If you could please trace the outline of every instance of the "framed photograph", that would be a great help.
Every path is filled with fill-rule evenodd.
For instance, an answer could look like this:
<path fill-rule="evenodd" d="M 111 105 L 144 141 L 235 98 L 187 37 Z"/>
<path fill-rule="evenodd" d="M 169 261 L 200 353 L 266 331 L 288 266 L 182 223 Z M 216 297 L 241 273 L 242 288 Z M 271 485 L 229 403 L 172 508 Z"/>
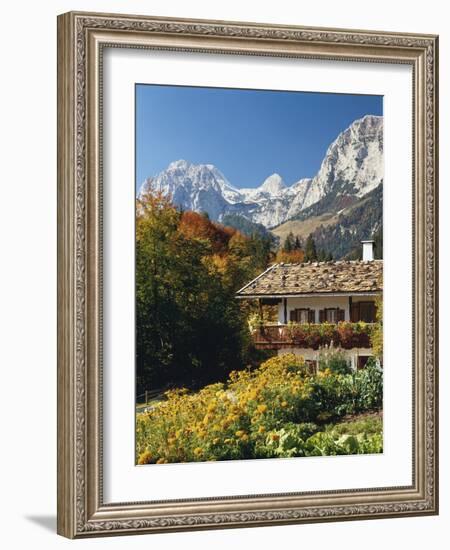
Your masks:
<path fill-rule="evenodd" d="M 71 538 L 111 535 L 438 514 L 437 323 L 437 107 L 438 85 L 437 36 L 230 22 L 70 12 L 58 17 L 58 533 Z"/>

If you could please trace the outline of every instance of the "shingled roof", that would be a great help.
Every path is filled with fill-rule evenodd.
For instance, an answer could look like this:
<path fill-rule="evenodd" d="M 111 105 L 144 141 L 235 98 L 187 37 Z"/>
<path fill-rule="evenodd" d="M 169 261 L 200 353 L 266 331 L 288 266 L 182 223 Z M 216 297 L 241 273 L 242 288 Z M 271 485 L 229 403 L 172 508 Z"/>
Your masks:
<path fill-rule="evenodd" d="M 360 293 L 379 294 L 382 290 L 382 280 L 383 260 L 374 260 L 372 261 L 339 261 L 286 264 L 281 263 L 273 265 L 237 292 L 237 297 L 255 297 L 315 294 L 347 294 Z"/>

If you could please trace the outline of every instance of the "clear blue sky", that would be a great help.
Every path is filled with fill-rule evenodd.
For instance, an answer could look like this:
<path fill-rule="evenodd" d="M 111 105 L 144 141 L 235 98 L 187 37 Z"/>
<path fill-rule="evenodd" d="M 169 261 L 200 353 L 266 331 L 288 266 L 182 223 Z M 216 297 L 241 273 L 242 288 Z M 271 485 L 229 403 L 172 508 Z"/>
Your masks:
<path fill-rule="evenodd" d="M 146 177 L 155 175 L 166 168 L 171 161 L 182 159 L 198 164 L 214 164 L 235 187 L 255 187 L 261 184 L 266 177 L 277 171 L 288 185 L 304 177 L 313 177 L 317 172 L 328 147 L 337 136 L 355 120 L 367 114 L 382 115 L 382 96 L 269 91 L 137 84 L 136 89 L 136 184 L 137 190 Z"/>

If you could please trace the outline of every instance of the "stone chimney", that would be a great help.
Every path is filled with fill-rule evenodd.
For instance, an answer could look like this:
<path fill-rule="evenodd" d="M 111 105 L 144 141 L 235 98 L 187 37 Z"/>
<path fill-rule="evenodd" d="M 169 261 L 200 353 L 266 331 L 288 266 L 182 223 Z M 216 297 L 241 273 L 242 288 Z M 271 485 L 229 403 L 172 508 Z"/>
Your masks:
<path fill-rule="evenodd" d="M 373 240 L 363 240 L 365 241 L 361 241 L 363 246 L 363 252 L 362 257 L 363 261 L 373 261 L 374 259 L 374 247 L 375 241 Z"/>

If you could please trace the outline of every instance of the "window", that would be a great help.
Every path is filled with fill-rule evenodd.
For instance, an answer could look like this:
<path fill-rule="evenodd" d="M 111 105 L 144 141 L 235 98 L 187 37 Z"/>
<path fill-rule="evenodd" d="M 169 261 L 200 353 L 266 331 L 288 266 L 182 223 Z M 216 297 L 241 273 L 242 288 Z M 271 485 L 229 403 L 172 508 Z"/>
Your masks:
<path fill-rule="evenodd" d="M 375 304 L 372 302 L 361 302 L 360 305 L 360 320 L 369 323 L 375 322 L 376 318 L 375 311 Z"/>
<path fill-rule="evenodd" d="M 315 323 L 315 311 L 311 309 L 307 308 L 297 308 L 290 311 L 290 321 L 298 323 Z"/>
<path fill-rule="evenodd" d="M 338 310 L 334 308 L 335 309 L 325 309 L 325 318 L 326 322 L 331 323 L 337 323 L 338 317 Z"/>
<path fill-rule="evenodd" d="M 341 321 L 345 321 L 345 310 L 340 308 L 326 308 L 319 311 L 319 322 L 321 323 L 325 322 L 335 324 Z"/>
<path fill-rule="evenodd" d="M 376 321 L 376 307 L 374 302 L 365 301 L 367 302 L 360 302 L 352 303 L 351 310 L 351 321 L 354 322 L 363 321 L 368 323 L 372 323 Z"/>
<path fill-rule="evenodd" d="M 358 356 L 357 361 L 357 369 L 359 370 L 365 368 L 366 365 L 370 357 L 371 356 Z"/>

